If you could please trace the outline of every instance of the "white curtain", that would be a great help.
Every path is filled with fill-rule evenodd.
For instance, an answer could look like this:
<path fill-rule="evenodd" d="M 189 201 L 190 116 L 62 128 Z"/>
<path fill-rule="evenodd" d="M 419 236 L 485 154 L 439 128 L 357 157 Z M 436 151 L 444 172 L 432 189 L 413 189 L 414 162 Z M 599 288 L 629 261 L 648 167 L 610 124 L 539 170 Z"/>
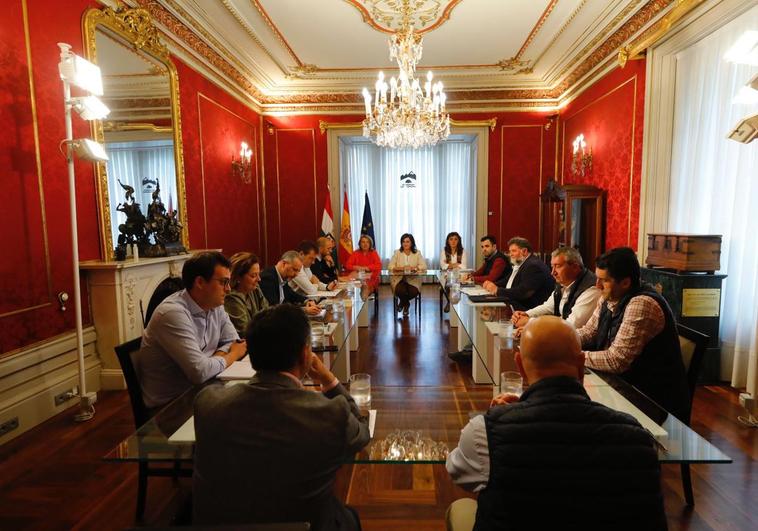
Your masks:
<path fill-rule="evenodd" d="M 118 225 L 124 222 L 126 218 L 122 212 L 116 211 L 117 204 L 125 202 L 125 190 L 119 185 L 118 181 L 135 189 L 134 198 L 141 206 L 142 213 L 146 215 L 148 206 L 152 201 L 152 195 L 157 181 L 160 185 L 160 198 L 168 211 L 170 205 L 176 211 L 177 206 L 176 175 L 172 140 L 108 143 L 105 148 L 110 159 L 107 163 L 108 182 L 111 216 L 111 226 L 114 246 L 119 236 Z"/>
<path fill-rule="evenodd" d="M 476 171 L 476 140 L 472 135 L 461 135 L 429 148 L 396 150 L 381 148 L 361 138 L 340 138 L 340 160 L 343 185 L 347 187 L 352 231 L 355 249 L 360 235 L 366 192 L 370 201 L 378 252 L 386 266 L 391 256 L 400 246 L 400 236 L 407 231 L 413 235 L 430 268 L 438 268 L 440 255 L 448 233 L 454 231 L 461 235 L 470 268 L 477 256 L 478 242 L 474 242 L 475 225 Z M 401 177 L 412 172 L 417 176 L 412 186 L 407 186 Z"/>
<path fill-rule="evenodd" d="M 723 285 L 721 320 L 722 356 L 721 376 L 737 387 L 747 386 L 755 394 L 758 353 L 757 333 L 758 323 L 758 192 L 758 141 L 745 145 L 725 138 L 741 118 L 758 112 L 758 105 L 731 104 L 732 99 L 741 87 L 758 72 L 758 66 L 733 64 L 724 60 L 724 54 L 745 30 L 758 30 L 758 6 L 689 48 L 677 55 L 674 137 L 672 157 L 671 196 L 669 227 L 672 231 L 723 235 L 721 268 L 728 276 Z"/>

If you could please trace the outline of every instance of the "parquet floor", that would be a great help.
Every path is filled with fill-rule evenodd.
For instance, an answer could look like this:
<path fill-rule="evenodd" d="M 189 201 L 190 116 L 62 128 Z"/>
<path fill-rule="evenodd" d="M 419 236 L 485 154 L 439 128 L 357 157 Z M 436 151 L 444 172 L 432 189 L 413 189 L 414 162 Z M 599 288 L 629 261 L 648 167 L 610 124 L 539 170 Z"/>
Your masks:
<path fill-rule="evenodd" d="M 134 429 L 126 392 L 101 392 L 94 420 L 81 424 L 73 423 L 70 409 L 0 448 L 0 530 L 123 529 L 134 525 L 137 466 L 102 462 L 101 457 Z M 723 385 L 698 388 L 693 415 L 693 428 L 734 459 L 732 465 L 698 465 L 692 466 L 696 505 L 692 510 L 683 503 L 678 466 L 664 466 L 663 483 L 670 530 L 758 530 L 758 430 L 741 426 L 735 419 L 741 413 L 735 390 Z M 360 331 L 361 348 L 352 358 L 353 372 L 369 371 L 376 386 L 446 385 L 464 388 L 471 385 L 469 368 L 448 362 L 445 356 L 450 338 L 447 321 L 439 321 L 437 289 L 426 286 L 421 318 L 399 319 L 391 314 L 392 305 L 384 287 L 379 316 L 371 315 L 371 327 Z M 455 499 L 468 494 L 451 484 L 443 466 L 419 465 L 358 465 L 341 469 L 336 486 L 338 494 L 359 510 L 365 531 L 394 530 L 443 530 L 445 508 Z M 175 486 L 168 478 L 150 478 L 145 522 L 150 526 L 167 525 L 191 492 L 188 479 Z"/>

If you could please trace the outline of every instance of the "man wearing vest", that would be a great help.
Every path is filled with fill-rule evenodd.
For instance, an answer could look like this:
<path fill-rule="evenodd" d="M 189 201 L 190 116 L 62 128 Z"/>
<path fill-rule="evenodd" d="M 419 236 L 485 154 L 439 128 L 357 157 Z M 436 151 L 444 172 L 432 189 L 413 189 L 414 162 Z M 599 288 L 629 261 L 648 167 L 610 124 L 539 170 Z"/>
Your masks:
<path fill-rule="evenodd" d="M 501 297 L 505 297 L 515 310 L 526 311 L 539 305 L 554 289 L 555 283 L 546 264 L 540 258 L 532 254 L 532 245 L 527 239 L 520 237 L 513 237 L 508 242 L 508 249 L 512 270 L 510 275 L 505 275 L 498 281 L 483 282 L 483 288 L 492 294 L 496 294 Z"/>
<path fill-rule="evenodd" d="M 525 328 L 515 361 L 524 379 L 530 384 L 521 397 L 506 394 L 496 397 L 487 413 L 473 418 L 463 430 L 458 447 L 449 454 L 446 467 L 454 482 L 466 489 L 478 493 L 478 501 L 462 499 L 452 503 L 447 514 L 448 530 L 523 530 L 541 529 L 656 530 L 667 529 L 660 483 L 660 468 L 654 439 L 634 418 L 590 400 L 581 382 L 584 374 L 584 359 L 575 329 L 558 317 L 546 316 L 530 321 Z"/>
<path fill-rule="evenodd" d="M 690 400 L 675 320 L 667 301 L 652 287 L 641 283 L 640 266 L 635 253 L 630 247 L 614 248 L 596 260 L 596 275 L 603 294 L 591 318 L 578 332 L 588 367 L 601 371 L 618 374 L 679 419 L 687 421 L 690 408 Z"/>
<path fill-rule="evenodd" d="M 575 328 L 581 328 L 589 320 L 601 295 L 601 291 L 596 286 L 596 276 L 584 266 L 581 255 L 577 249 L 569 247 L 561 247 L 552 252 L 551 265 L 551 273 L 557 282 L 554 292 L 540 305 L 527 311 L 515 311 L 512 318 L 514 325 L 521 330 L 531 318 L 548 315 L 561 317 Z"/>
<path fill-rule="evenodd" d="M 487 281 L 494 282 L 510 274 L 510 269 L 508 266 L 508 261 L 503 253 L 498 250 L 496 238 L 492 235 L 486 235 L 479 240 L 484 260 L 482 266 L 472 274 L 472 278 L 476 283 L 481 284 Z"/>

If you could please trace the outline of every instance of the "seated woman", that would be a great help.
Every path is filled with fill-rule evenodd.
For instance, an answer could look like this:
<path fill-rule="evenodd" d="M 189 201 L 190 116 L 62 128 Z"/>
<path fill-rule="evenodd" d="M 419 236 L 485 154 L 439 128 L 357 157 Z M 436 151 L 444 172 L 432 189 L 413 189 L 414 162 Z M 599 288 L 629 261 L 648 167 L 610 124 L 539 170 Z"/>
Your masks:
<path fill-rule="evenodd" d="M 358 245 L 359 249 L 352 253 L 345 264 L 345 270 L 351 272 L 366 273 L 365 285 L 369 288 L 369 292 L 373 292 L 377 288 L 379 281 L 379 274 L 381 270 L 381 260 L 378 254 L 374 248 L 374 243 L 370 236 L 364 234 L 360 237 Z"/>
<path fill-rule="evenodd" d="M 260 276 L 260 263 L 257 256 L 248 252 L 241 252 L 231 256 L 231 278 L 230 282 L 231 292 L 225 296 L 224 307 L 241 338 L 245 336 L 246 329 L 253 316 L 270 306 L 259 286 Z"/>
<path fill-rule="evenodd" d="M 467 259 L 460 235 L 456 232 L 450 232 L 446 238 L 446 242 L 440 257 L 440 270 L 446 270 L 466 269 L 467 265 Z M 450 308 L 449 297 L 443 311 L 447 313 Z M 449 295 L 449 288 L 445 287 L 445 293 Z"/>
<path fill-rule="evenodd" d="M 391 287 L 394 294 L 399 300 L 398 311 L 402 310 L 404 316 L 407 316 L 409 312 L 410 300 L 419 295 L 421 287 L 421 278 L 417 274 L 422 273 L 428 268 L 423 255 L 417 250 L 414 237 L 408 233 L 401 236 L 401 248 L 395 252 L 390 261 L 389 268 L 393 274 L 391 278 Z"/>
<path fill-rule="evenodd" d="M 321 237 L 317 239 L 318 252 L 316 258 L 310 269 L 313 274 L 324 284 L 328 284 L 334 281 L 338 280 L 338 271 L 332 253 L 334 246 L 334 240 L 330 237 Z"/>

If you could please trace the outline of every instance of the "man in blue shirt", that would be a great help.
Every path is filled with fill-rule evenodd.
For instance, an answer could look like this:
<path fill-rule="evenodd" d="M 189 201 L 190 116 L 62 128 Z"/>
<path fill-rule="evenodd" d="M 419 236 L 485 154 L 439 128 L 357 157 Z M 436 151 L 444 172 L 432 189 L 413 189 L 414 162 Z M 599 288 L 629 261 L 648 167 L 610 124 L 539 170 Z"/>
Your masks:
<path fill-rule="evenodd" d="M 203 252 L 196 254 L 185 262 L 182 273 L 184 289 L 167 297 L 156 309 L 142 337 L 142 348 L 136 355 L 134 360 L 145 404 L 149 408 L 157 408 L 171 401 L 193 385 L 200 384 L 217 375 L 234 362 L 245 356 L 246 344 L 239 337 L 223 306 L 225 296 L 230 290 L 230 261 L 219 252 Z"/>

